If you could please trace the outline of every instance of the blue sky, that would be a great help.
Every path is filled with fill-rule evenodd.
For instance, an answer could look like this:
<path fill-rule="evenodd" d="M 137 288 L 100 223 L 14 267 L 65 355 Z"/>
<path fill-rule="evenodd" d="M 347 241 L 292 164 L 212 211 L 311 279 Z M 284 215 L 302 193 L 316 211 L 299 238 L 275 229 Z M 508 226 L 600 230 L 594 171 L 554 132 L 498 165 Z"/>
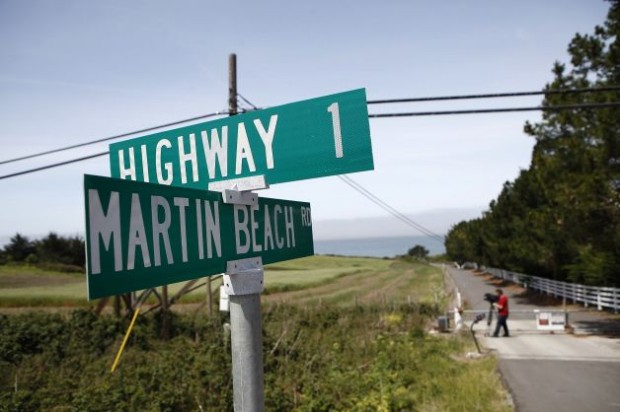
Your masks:
<path fill-rule="evenodd" d="M 0 161 L 24 155 L 226 109 L 228 54 L 238 54 L 238 91 L 256 106 L 273 106 L 363 87 L 370 99 L 539 90 L 553 78 L 550 71 L 555 60 L 567 62 L 566 46 L 576 32 L 589 33 L 604 20 L 608 4 L 596 0 L 500 1 L 371 1 L 255 2 L 166 1 L 0 0 Z M 528 166 L 533 143 L 522 131 L 524 122 L 540 120 L 539 112 L 514 114 L 370 119 L 375 170 L 350 176 L 400 212 L 417 216 L 444 214 L 445 218 L 419 222 L 441 233 L 468 213 L 483 211 L 505 183 Z M 110 176 L 107 157 L 0 181 L 0 238 L 20 232 L 35 237 L 49 232 L 80 233 L 84 230 L 82 179 L 85 173 Z M 335 177 L 275 185 L 261 195 L 312 202 L 314 225 L 324 237 L 346 237 L 346 227 L 330 233 L 330 223 L 335 220 L 382 217 L 388 214 Z M 536 106 L 541 98 L 530 98 L 400 105 L 369 106 L 369 112 L 419 111 L 485 107 Z M 0 166 L 1 175 L 107 150 L 106 143 L 21 162 Z M 391 235 L 389 227 L 374 227 L 368 235 Z"/>

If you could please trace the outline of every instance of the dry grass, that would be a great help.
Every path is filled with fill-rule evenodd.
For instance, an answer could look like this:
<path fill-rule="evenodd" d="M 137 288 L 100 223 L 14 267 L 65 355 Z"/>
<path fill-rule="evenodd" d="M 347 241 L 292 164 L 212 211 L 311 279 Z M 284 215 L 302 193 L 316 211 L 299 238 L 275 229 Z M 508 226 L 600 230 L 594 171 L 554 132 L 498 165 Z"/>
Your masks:
<path fill-rule="evenodd" d="M 321 302 L 345 306 L 353 304 L 366 303 L 402 303 L 406 302 L 431 303 L 441 300 L 443 296 L 442 283 L 443 279 L 440 269 L 423 264 L 389 260 L 377 260 L 383 265 L 373 268 L 360 268 L 356 271 L 336 277 L 330 281 L 316 286 L 298 290 L 273 293 L 264 296 L 264 302 L 277 303 L 313 304 Z"/>

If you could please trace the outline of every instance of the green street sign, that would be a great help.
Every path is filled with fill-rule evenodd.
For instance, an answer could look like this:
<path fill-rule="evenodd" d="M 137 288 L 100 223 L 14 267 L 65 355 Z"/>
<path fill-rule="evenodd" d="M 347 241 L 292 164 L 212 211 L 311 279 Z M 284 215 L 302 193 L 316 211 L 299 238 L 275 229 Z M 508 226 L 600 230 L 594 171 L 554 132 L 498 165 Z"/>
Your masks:
<path fill-rule="evenodd" d="M 261 177 L 271 184 L 374 169 L 373 162 L 365 89 L 351 91 L 289 104 L 162 132 L 110 145 L 110 164 L 112 177 L 169 185 L 206 189 L 214 182 L 251 177 Z"/>
<path fill-rule="evenodd" d="M 259 198 L 257 206 L 223 204 L 222 193 L 121 180 L 98 176 L 84 175 L 88 299 L 94 299 L 184 281 L 225 272 L 228 261 L 260 256 L 264 264 L 306 256 L 314 255 L 310 203 L 264 198 Z"/>

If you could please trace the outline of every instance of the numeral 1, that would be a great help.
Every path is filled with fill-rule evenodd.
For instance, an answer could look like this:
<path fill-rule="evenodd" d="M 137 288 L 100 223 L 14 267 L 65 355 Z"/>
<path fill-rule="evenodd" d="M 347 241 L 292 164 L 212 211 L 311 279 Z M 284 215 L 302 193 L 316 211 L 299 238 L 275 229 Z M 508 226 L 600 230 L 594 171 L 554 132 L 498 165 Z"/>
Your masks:
<path fill-rule="evenodd" d="M 343 150 L 341 129 L 340 122 L 339 110 L 339 106 L 337 102 L 328 106 L 327 110 L 332 116 L 332 120 L 334 139 L 335 150 L 335 154 L 336 158 L 343 158 Z"/>

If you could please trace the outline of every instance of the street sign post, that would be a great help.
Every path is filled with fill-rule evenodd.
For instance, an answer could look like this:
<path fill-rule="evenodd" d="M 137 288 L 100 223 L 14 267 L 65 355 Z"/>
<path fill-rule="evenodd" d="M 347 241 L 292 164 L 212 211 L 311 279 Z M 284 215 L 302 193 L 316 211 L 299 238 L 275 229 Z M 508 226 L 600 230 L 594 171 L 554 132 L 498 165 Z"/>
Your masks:
<path fill-rule="evenodd" d="M 112 177 L 168 185 L 217 190 L 216 182 L 252 177 L 261 179 L 269 185 L 277 183 L 374 169 L 365 90 L 359 89 L 352 91 L 316 98 L 162 132 L 110 145 L 110 164 Z"/>
<path fill-rule="evenodd" d="M 264 286 L 263 264 L 314 255 L 310 207 L 308 203 L 262 198 L 258 199 L 248 191 L 279 183 L 374 169 L 372 154 L 365 89 L 358 89 L 166 131 L 110 145 L 110 166 L 113 179 L 86 175 L 84 182 L 85 197 L 88 298 L 93 299 L 158 286 L 225 272 L 223 278 L 230 305 L 234 403 L 235 410 L 264 410 L 264 405 L 260 295 Z M 236 100 L 236 87 L 231 87 L 231 98 Z"/>
<path fill-rule="evenodd" d="M 259 198 L 256 206 L 222 203 L 222 193 L 85 175 L 84 180 L 86 223 L 86 239 L 88 298 L 92 299 L 139 290 L 226 272 L 228 261 L 260 256 L 265 264 L 314 254 L 310 208 L 309 203 L 263 198 Z"/>

